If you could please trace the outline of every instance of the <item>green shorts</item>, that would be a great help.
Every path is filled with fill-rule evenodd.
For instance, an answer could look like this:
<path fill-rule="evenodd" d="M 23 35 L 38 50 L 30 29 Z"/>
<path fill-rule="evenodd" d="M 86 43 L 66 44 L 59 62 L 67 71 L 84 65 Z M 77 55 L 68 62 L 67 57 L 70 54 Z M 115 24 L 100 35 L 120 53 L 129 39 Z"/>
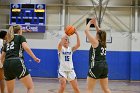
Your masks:
<path fill-rule="evenodd" d="M 5 60 L 4 67 L 3 65 L 4 69 L 4 72 L 5 80 L 9 81 L 7 80 L 12 80 L 16 78 L 20 79 L 28 75 L 29 73 L 26 67 L 25 67 L 23 59 L 19 58 L 15 58 L 17 59 L 11 59 Z"/>
<path fill-rule="evenodd" d="M 89 69 L 88 74 L 89 77 L 96 79 L 101 79 L 109 77 L 108 76 L 108 67 L 106 62 L 101 62 L 97 63 L 97 61 L 94 65 L 94 67 Z"/>

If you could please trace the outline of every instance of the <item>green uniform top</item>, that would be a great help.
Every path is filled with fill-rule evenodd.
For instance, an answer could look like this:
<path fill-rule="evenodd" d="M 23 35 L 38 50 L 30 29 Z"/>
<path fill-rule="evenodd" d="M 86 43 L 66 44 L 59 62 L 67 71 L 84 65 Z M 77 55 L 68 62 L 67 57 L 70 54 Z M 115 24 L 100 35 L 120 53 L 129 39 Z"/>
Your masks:
<path fill-rule="evenodd" d="M 99 41 L 99 43 L 98 47 L 93 49 L 93 48 L 91 45 L 89 52 L 89 59 L 90 67 L 94 66 L 93 65 L 93 62 L 96 62 L 94 63 L 99 62 L 105 61 L 104 62 L 106 61 L 106 48 L 103 47 Z"/>
<path fill-rule="evenodd" d="M 15 33 L 14 38 L 11 42 L 5 44 L 3 50 L 5 53 L 6 51 L 6 55 L 5 59 L 13 58 L 18 57 L 23 58 L 23 52 L 22 43 L 25 42 L 26 42 L 25 36 L 24 38 L 22 35 L 18 35 L 16 34 Z"/>

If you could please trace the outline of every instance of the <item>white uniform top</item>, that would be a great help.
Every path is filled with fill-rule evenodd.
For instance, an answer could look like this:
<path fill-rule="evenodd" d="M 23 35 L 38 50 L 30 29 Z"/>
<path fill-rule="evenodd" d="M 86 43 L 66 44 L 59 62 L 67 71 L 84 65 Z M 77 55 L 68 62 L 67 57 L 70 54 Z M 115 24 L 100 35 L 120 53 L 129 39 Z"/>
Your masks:
<path fill-rule="evenodd" d="M 0 53 L 3 45 L 3 41 L 4 40 L 0 39 Z"/>
<path fill-rule="evenodd" d="M 59 55 L 59 64 L 60 62 L 59 67 L 59 71 L 71 71 L 75 68 L 73 67 L 72 54 L 73 54 L 72 49 L 71 47 L 66 48 L 62 46 L 62 48 L 60 52 L 58 53 Z"/>
<path fill-rule="evenodd" d="M 0 68 L 4 67 L 3 66 L 1 62 L 1 50 L 3 45 L 3 41 L 4 40 L 0 39 Z"/>

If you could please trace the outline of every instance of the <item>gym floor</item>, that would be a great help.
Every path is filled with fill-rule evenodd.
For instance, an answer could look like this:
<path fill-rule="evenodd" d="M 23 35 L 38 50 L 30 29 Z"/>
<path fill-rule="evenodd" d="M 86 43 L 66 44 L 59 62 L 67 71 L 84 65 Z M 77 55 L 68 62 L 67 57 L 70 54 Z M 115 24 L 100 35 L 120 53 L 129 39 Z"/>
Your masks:
<path fill-rule="evenodd" d="M 109 82 L 109 86 L 112 92 L 113 93 L 140 93 L 140 84 L 139 80 L 138 82 L 134 81 L 136 82 L 122 81 L 114 81 L 110 80 Z M 38 78 L 33 78 L 34 83 L 35 87 L 35 93 L 57 93 L 59 85 L 59 83 L 58 79 Z M 20 83 L 21 82 L 17 80 L 16 83 L 15 88 L 15 92 L 13 93 L 26 93 L 26 88 Z M 81 91 L 81 93 L 86 93 L 86 79 L 78 79 L 78 84 Z M 68 82 L 66 88 L 65 93 L 74 93 L 69 83 Z M 96 85 L 94 93 L 102 93 L 102 91 L 100 87 L 99 82 L 97 82 L 97 87 Z"/>

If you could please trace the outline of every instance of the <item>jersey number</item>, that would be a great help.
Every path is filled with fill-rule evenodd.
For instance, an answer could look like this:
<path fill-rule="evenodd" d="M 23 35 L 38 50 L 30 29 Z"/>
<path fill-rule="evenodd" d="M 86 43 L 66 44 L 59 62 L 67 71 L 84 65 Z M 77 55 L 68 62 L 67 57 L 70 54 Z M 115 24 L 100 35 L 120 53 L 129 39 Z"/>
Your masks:
<path fill-rule="evenodd" d="M 7 46 L 7 51 L 13 49 L 14 49 L 14 42 L 10 42 L 12 43 L 8 43 Z"/>
<path fill-rule="evenodd" d="M 70 61 L 70 60 L 69 56 L 65 56 L 65 61 Z"/>
<path fill-rule="evenodd" d="M 106 48 L 103 48 L 102 46 L 101 51 L 101 55 L 106 55 Z"/>

